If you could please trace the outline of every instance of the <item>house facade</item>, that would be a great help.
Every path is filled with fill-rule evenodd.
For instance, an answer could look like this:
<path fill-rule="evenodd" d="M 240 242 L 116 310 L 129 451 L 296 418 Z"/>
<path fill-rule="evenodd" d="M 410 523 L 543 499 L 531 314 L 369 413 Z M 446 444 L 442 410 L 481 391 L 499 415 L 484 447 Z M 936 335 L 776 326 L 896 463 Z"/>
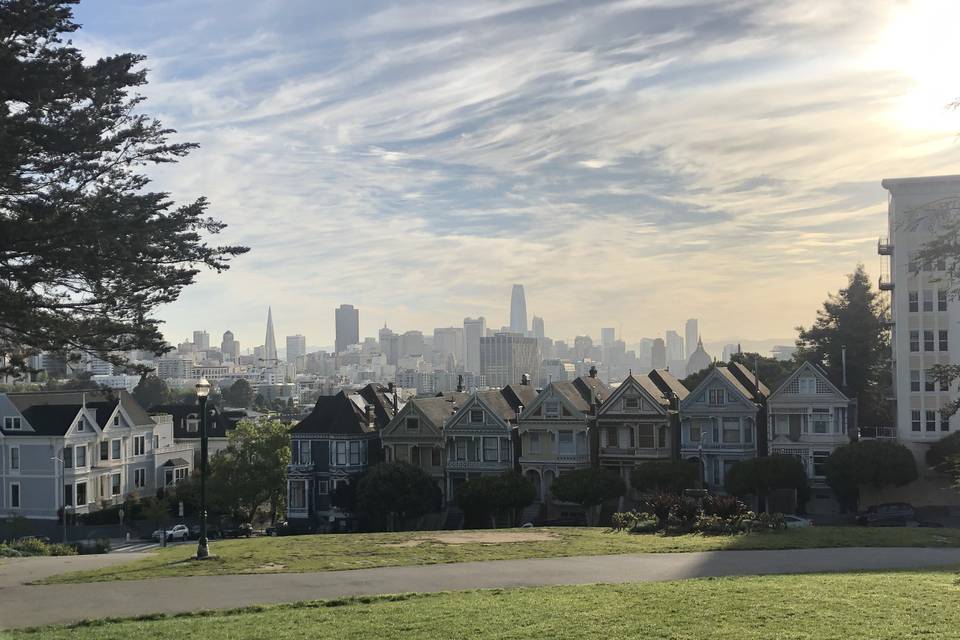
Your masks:
<path fill-rule="evenodd" d="M 762 398 L 765 388 L 757 380 L 753 389 L 748 388 L 741 379 L 745 377 L 742 371 L 733 372 L 731 367 L 715 366 L 700 383 L 680 404 L 681 440 L 681 457 L 701 465 L 705 485 L 712 490 L 722 490 L 727 472 L 736 462 L 756 456 L 757 451 L 757 423 L 762 407 Z"/>
<path fill-rule="evenodd" d="M 128 495 L 150 495 L 156 491 L 158 479 L 155 454 L 157 446 L 155 422 L 125 390 L 108 395 L 94 392 L 56 392 L 0 394 L 0 516 L 56 520 L 63 505 L 72 514 L 82 514 L 121 502 Z"/>
<path fill-rule="evenodd" d="M 823 369 L 810 362 L 804 362 L 769 396 L 767 433 L 769 454 L 794 455 L 801 460 L 814 490 L 826 490 L 824 466 L 828 457 L 837 448 L 850 442 L 850 434 L 855 430 L 851 422 L 855 416 L 853 402 L 835 385 L 830 381 Z"/>

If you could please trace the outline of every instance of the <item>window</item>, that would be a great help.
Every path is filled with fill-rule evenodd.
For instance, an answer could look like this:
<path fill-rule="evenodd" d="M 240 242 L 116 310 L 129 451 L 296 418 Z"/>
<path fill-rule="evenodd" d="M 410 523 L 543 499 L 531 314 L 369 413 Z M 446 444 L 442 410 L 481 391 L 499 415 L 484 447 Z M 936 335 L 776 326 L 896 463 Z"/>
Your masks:
<path fill-rule="evenodd" d="M 483 460 L 486 462 L 496 462 L 498 454 L 498 438 L 492 437 L 483 437 Z"/>
<path fill-rule="evenodd" d="M 920 344 L 919 331 L 915 330 L 911 330 L 909 334 L 909 348 L 910 352 L 920 352 Z"/>
<path fill-rule="evenodd" d="M 456 460 L 462 461 L 466 461 L 467 457 L 466 444 L 466 440 L 463 438 L 456 438 Z"/>
<path fill-rule="evenodd" d="M 84 506 L 88 503 L 87 496 L 87 482 L 80 482 L 76 484 L 75 494 L 76 502 L 76 507 Z"/>
<path fill-rule="evenodd" d="M 185 421 L 186 427 L 186 431 L 190 433 L 194 433 L 198 432 L 199 428 L 199 419 L 197 414 L 191 414 L 187 416 Z"/>
<path fill-rule="evenodd" d="M 77 446 L 75 449 L 75 467 L 85 467 L 87 463 L 86 462 L 86 446 Z"/>
<path fill-rule="evenodd" d="M 10 470 L 20 470 L 20 454 L 18 446 L 12 446 L 10 449 Z"/>
<path fill-rule="evenodd" d="M 475 424 L 484 422 L 484 414 L 482 410 L 475 409 L 470 411 L 470 422 Z"/>
<path fill-rule="evenodd" d="M 929 352 L 935 351 L 934 331 L 930 330 L 926 330 L 923 332 L 924 336 L 924 351 Z"/>
<path fill-rule="evenodd" d="M 394 450 L 395 460 L 401 462 L 410 462 L 409 449 L 409 445 L 403 444 L 394 445 Z"/>
<path fill-rule="evenodd" d="M 939 289 L 937 293 L 938 303 L 938 311 L 947 311 L 947 291 L 943 289 Z"/>
<path fill-rule="evenodd" d="M 929 312 L 933 311 L 933 290 L 929 289 L 923 289 L 923 312 Z"/>
<path fill-rule="evenodd" d="M 84 431 L 85 429 L 86 422 L 85 418 L 82 418 L 78 421 L 77 426 L 77 431 L 80 432 Z"/>
<path fill-rule="evenodd" d="M 159 436 L 155 435 L 153 439 L 153 448 L 155 449 L 159 448 Z"/>
<path fill-rule="evenodd" d="M 290 480 L 289 503 L 290 509 L 302 510 L 306 509 L 306 480 Z"/>
<path fill-rule="evenodd" d="M 318 480 L 318 495 L 327 495 L 329 492 L 329 484 L 328 480 Z"/>
<path fill-rule="evenodd" d="M 360 441 L 350 441 L 349 443 L 350 465 L 360 465 Z"/>
<path fill-rule="evenodd" d="M 113 421 L 114 426 L 119 426 L 120 424 L 120 418 L 119 414 L 117 415 L 115 415 Z"/>
<path fill-rule="evenodd" d="M 510 461 L 511 457 L 510 448 L 510 438 L 500 438 L 500 449 L 501 461 L 505 462 Z"/>
<path fill-rule="evenodd" d="M 813 475 L 816 477 L 825 477 L 826 462 L 830 455 L 830 451 L 812 451 L 813 463 Z"/>
<path fill-rule="evenodd" d="M 311 449 L 311 445 L 310 441 L 300 441 L 298 464 L 303 465 L 308 465 L 312 463 Z"/>
<path fill-rule="evenodd" d="M 368 442 L 364 441 L 360 443 L 361 464 L 366 465 L 368 461 Z"/>
<path fill-rule="evenodd" d="M 336 466 L 342 466 L 346 465 L 347 461 L 347 445 L 346 441 L 336 441 Z"/>
<path fill-rule="evenodd" d="M 661 426 L 658 430 L 658 448 L 667 448 L 667 427 Z"/>
<path fill-rule="evenodd" d="M 739 418 L 731 417 L 724 417 L 722 420 L 723 426 L 722 441 L 725 443 L 740 443 L 740 423 Z"/>
<path fill-rule="evenodd" d="M 813 421 L 813 432 L 817 434 L 824 434 L 829 433 L 829 429 L 831 414 L 831 410 L 822 408 L 814 408 L 812 417 Z"/>
<path fill-rule="evenodd" d="M 752 443 L 753 437 L 753 429 L 750 424 L 746 424 L 743 431 L 744 433 L 744 443 Z"/>
<path fill-rule="evenodd" d="M 910 291 L 908 294 L 908 308 L 909 312 L 919 312 L 918 291 Z"/>
<path fill-rule="evenodd" d="M 692 424 L 689 427 L 689 440 L 692 442 L 699 442 L 701 439 L 701 426 Z"/>
<path fill-rule="evenodd" d="M 299 453 L 300 441 L 296 440 L 291 440 L 291 464 L 298 464 L 299 458 Z"/>
<path fill-rule="evenodd" d="M 949 431 L 950 427 L 949 422 L 949 416 L 941 410 L 940 417 L 940 431 Z"/>
<path fill-rule="evenodd" d="M 549 400 L 544 402 L 544 411 L 546 417 L 558 417 L 560 413 L 560 402 L 557 400 Z"/>
<path fill-rule="evenodd" d="M 606 428 L 605 431 L 607 438 L 607 446 L 615 448 L 619 447 L 618 430 L 615 428 Z"/>
<path fill-rule="evenodd" d="M 575 451 L 573 431 L 569 430 L 558 431 L 558 453 L 562 455 L 573 455 Z"/>
<path fill-rule="evenodd" d="M 715 406 L 721 406 L 725 404 L 725 396 L 724 389 L 709 389 L 709 395 L 708 404 Z"/>
<path fill-rule="evenodd" d="M 13 483 L 10 485 L 11 493 L 10 506 L 13 508 L 21 508 L 20 493 L 20 483 Z"/>
<path fill-rule="evenodd" d="M 65 484 L 64 487 L 64 504 L 67 506 L 73 506 L 73 484 Z"/>
<path fill-rule="evenodd" d="M 530 454 L 541 454 L 541 446 L 540 435 L 539 433 L 531 432 L 529 436 Z"/>
<path fill-rule="evenodd" d="M 121 458 L 121 439 L 115 439 L 111 441 L 111 458 L 116 460 Z"/>
<path fill-rule="evenodd" d="M 174 484 L 174 475 L 173 470 L 167 469 L 165 472 L 165 486 L 170 486 Z M 104 485 L 101 485 L 101 489 L 102 487 Z"/>
<path fill-rule="evenodd" d="M 939 330 L 939 351 L 945 352 L 949 350 L 948 343 L 948 330 Z"/>
<path fill-rule="evenodd" d="M 133 438 L 134 446 L 134 455 L 136 456 L 145 454 L 145 436 L 141 436 L 137 436 Z"/>
<path fill-rule="evenodd" d="M 929 369 L 925 371 L 924 382 L 924 387 L 925 391 L 936 391 L 936 380 L 935 375 L 933 370 Z"/>
<path fill-rule="evenodd" d="M 816 379 L 813 377 L 800 377 L 798 380 L 799 394 L 806 395 L 812 395 L 816 394 Z"/>
<path fill-rule="evenodd" d="M 912 410 L 911 415 L 911 427 L 913 432 L 921 432 L 921 412 L 918 410 Z"/>
<path fill-rule="evenodd" d="M 624 401 L 624 406 L 626 410 L 638 410 L 640 407 L 640 397 L 627 397 Z"/>
<path fill-rule="evenodd" d="M 434 447 L 431 451 L 431 466 L 438 467 L 441 465 L 441 451 L 439 447 Z"/>
<path fill-rule="evenodd" d="M 419 431 L 419 419 L 416 417 L 408 417 L 406 420 L 406 429 L 409 431 Z"/>
<path fill-rule="evenodd" d="M 73 446 L 65 446 L 63 450 L 62 455 L 63 464 L 64 468 L 73 468 Z"/>
<path fill-rule="evenodd" d="M 121 473 L 116 473 L 111 475 L 111 496 L 119 496 L 121 493 Z"/>
<path fill-rule="evenodd" d="M 20 417 L 4 417 L 4 430 L 21 430 L 22 426 Z"/>
<path fill-rule="evenodd" d="M 945 378 L 941 378 L 939 381 L 939 387 L 940 391 L 949 391 L 949 381 Z"/>
<path fill-rule="evenodd" d="M 936 430 L 937 425 L 936 416 L 936 412 L 932 410 L 926 410 L 926 431 L 931 432 Z"/>
<path fill-rule="evenodd" d="M 636 446 L 639 448 L 655 448 L 655 434 L 653 425 L 638 425 L 637 432 L 637 441 Z"/>
<path fill-rule="evenodd" d="M 145 477 L 146 471 L 144 468 L 139 468 L 134 470 L 134 486 L 137 488 L 144 488 L 146 485 Z"/>

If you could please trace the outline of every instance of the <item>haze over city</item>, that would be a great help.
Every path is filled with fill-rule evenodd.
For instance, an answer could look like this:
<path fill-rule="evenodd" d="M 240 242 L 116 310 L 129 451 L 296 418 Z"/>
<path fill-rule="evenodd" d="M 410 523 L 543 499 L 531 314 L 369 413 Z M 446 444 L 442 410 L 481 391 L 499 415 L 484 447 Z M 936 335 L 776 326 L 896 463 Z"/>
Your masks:
<path fill-rule="evenodd" d="M 84 3 L 75 9 L 82 28 L 73 39 L 90 56 L 131 49 L 148 55 L 147 109 L 201 147 L 181 163 L 150 172 L 180 202 L 202 194 L 211 198 L 210 214 L 230 224 L 224 240 L 251 246 L 251 253 L 224 275 L 206 273 L 161 313 L 167 338 L 176 343 L 197 328 L 231 329 L 249 345 L 260 343 L 267 304 L 272 304 L 279 334 L 304 333 L 313 345 L 333 343 L 333 308 L 346 301 L 361 309 L 361 335 L 373 335 L 384 322 L 401 331 L 459 324 L 465 316 L 486 315 L 492 327 L 507 323 L 510 283 L 525 283 L 530 313 L 545 317 L 548 335 L 568 337 L 616 325 L 629 343 L 698 316 L 712 339 L 791 337 L 797 324 L 809 324 L 827 292 L 838 289 L 860 260 L 877 276 L 876 242 L 886 225 L 886 194 L 878 177 L 947 173 L 960 117 L 946 108 L 956 87 L 935 83 L 960 48 L 951 32 L 958 6 L 938 1 L 909 9 L 893 1 L 851 4 L 727 2 L 577 4 L 576 19 L 567 3 L 421 4 L 268 2 L 232 12 L 230 2 Z M 230 322 L 197 320 L 229 302 Z"/>

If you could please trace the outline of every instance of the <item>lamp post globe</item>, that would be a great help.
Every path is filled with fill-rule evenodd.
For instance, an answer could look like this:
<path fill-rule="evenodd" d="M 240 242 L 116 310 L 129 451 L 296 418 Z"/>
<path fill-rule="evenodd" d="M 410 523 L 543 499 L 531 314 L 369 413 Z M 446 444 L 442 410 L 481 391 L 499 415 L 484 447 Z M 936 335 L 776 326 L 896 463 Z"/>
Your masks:
<path fill-rule="evenodd" d="M 203 377 L 195 386 L 200 412 L 201 447 L 200 504 L 200 532 L 196 557 L 198 560 L 209 558 L 209 552 L 207 538 L 206 479 L 208 471 L 208 443 L 207 426 L 208 420 L 206 404 L 211 387 L 210 383 Z"/>

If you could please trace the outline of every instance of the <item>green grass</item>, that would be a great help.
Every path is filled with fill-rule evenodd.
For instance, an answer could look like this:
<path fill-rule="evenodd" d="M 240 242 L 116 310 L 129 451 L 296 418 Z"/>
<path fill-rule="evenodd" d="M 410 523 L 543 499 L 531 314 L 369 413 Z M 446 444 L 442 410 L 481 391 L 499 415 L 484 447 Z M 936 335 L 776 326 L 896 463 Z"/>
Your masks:
<path fill-rule="evenodd" d="M 163 549 L 148 558 L 102 569 L 64 574 L 47 579 L 45 583 L 55 583 L 145 579 L 154 577 L 272 572 L 305 572 L 474 561 L 631 553 L 682 552 L 733 549 L 778 549 L 855 546 L 960 546 L 960 529 L 814 527 L 773 533 L 726 536 L 632 534 L 614 533 L 602 528 L 555 528 L 512 530 L 532 533 L 545 532 L 555 537 L 551 540 L 530 542 L 451 544 L 427 541 L 411 546 L 395 546 L 427 535 L 432 532 L 321 535 L 218 541 L 211 543 L 211 551 L 218 557 L 203 562 L 189 561 L 196 546 L 186 545 Z"/>
<path fill-rule="evenodd" d="M 180 640 L 195 637 L 207 640 L 286 639 L 328 637 L 340 640 L 379 638 L 451 639 L 608 638 L 769 640 L 773 639 L 849 639 L 960 638 L 960 592 L 954 572 L 943 571 L 830 574 L 706 579 L 659 583 L 491 590 L 356 599 L 249 608 L 235 611 L 98 622 L 71 627 L 51 627 L 11 633 L 10 639 L 97 640 L 140 638 Z"/>

